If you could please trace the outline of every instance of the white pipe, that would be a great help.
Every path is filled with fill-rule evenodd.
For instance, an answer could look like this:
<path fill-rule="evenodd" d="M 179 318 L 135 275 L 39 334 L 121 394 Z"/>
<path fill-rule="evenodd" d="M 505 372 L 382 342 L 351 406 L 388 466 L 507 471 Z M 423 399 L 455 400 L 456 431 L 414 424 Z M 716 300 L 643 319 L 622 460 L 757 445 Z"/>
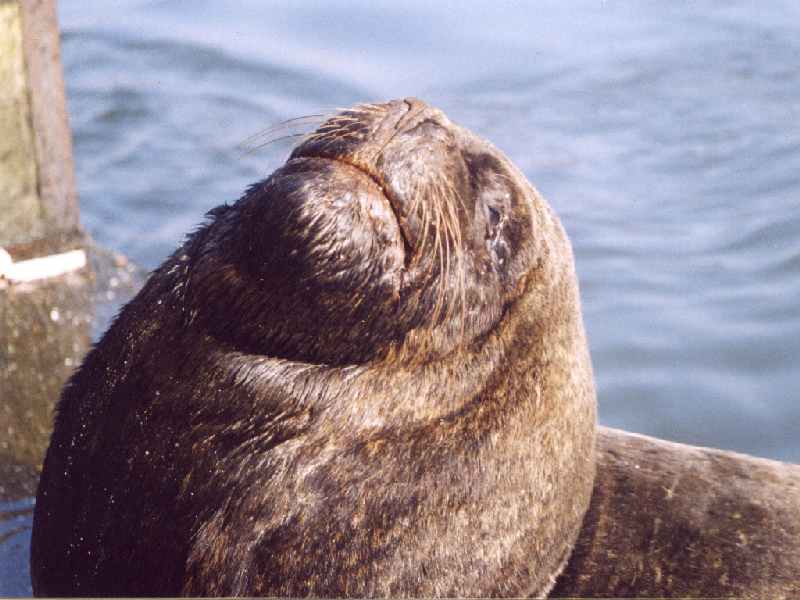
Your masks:
<path fill-rule="evenodd" d="M 86 255 L 83 250 L 74 250 L 57 254 L 15 262 L 5 249 L 0 246 L 0 278 L 4 278 L 13 283 L 20 283 L 53 277 L 77 270 L 85 266 L 87 261 Z"/>

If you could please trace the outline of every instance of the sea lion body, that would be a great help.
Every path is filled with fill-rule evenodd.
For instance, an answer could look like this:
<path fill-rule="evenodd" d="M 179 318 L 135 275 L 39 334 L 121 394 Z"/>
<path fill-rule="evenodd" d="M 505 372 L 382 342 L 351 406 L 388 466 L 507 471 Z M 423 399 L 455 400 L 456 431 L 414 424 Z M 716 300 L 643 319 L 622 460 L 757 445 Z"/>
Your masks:
<path fill-rule="evenodd" d="M 440 111 L 414 99 L 352 108 L 326 122 L 267 180 L 252 187 L 236 204 L 213 210 L 207 223 L 156 271 L 86 359 L 63 392 L 39 488 L 32 539 L 33 590 L 40 595 L 455 596 L 546 595 L 568 557 L 589 502 L 594 474 L 595 395 L 570 245 L 557 218 L 520 172 L 495 148 L 449 121 Z"/>
<path fill-rule="evenodd" d="M 800 598 L 800 466 L 714 449 L 689 446 L 599 426 L 597 438 L 597 473 L 592 500 L 570 561 L 551 592 L 552 597 L 752 598 Z"/>

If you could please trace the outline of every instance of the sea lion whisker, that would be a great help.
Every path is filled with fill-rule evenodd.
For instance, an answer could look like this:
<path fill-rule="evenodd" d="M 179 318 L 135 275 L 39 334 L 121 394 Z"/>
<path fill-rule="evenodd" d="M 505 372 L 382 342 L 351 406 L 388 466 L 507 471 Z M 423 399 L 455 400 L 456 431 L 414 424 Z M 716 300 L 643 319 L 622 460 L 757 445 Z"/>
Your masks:
<path fill-rule="evenodd" d="M 453 263 L 458 261 L 456 241 L 456 232 L 453 231 L 452 223 L 448 224 L 446 217 L 443 216 L 443 221 L 447 234 L 444 241 L 447 256 L 446 265 L 446 283 L 448 290 L 451 285 L 450 279 L 453 273 Z M 447 309 L 446 318 L 449 322 L 452 318 L 457 297 L 457 293 L 450 301 L 446 303 Z"/>
<path fill-rule="evenodd" d="M 428 210 L 427 203 L 423 201 L 423 195 L 424 191 L 417 183 L 413 190 L 413 196 L 412 206 L 419 207 L 420 214 L 419 219 L 420 223 L 418 241 L 418 248 L 415 253 L 414 262 L 421 261 L 423 257 L 428 244 L 429 222 L 430 215 Z"/>
<path fill-rule="evenodd" d="M 419 191 L 419 185 L 415 183 L 411 202 L 408 211 L 409 217 L 415 215 L 420 205 L 421 199 L 422 197 Z"/>
<path fill-rule="evenodd" d="M 455 297 L 455 301 L 460 311 L 459 340 L 460 345 L 464 343 L 466 335 L 466 284 L 464 266 L 465 258 L 463 248 L 463 236 L 459 216 L 455 206 L 452 206 L 452 216 L 453 216 L 455 268 L 457 272 L 457 287 Z M 448 185 L 450 194 L 450 198 L 458 198 L 458 195 L 452 185 Z"/>
<path fill-rule="evenodd" d="M 249 136 L 243 140 L 243 143 L 248 143 L 283 130 L 300 125 L 304 126 L 308 124 L 319 122 L 330 118 L 330 113 L 317 113 L 315 114 L 305 115 L 292 118 L 276 123 Z"/>
<path fill-rule="evenodd" d="M 423 211 L 422 245 L 419 253 L 420 257 L 424 256 L 429 246 L 433 255 L 432 260 L 428 261 L 426 268 L 424 272 L 427 277 L 431 274 L 435 266 L 436 250 L 436 234 L 433 230 L 435 226 L 433 219 L 435 216 L 435 211 L 428 201 L 426 197 L 429 192 L 426 188 L 420 191 L 423 200 L 421 207 Z"/>
<path fill-rule="evenodd" d="M 249 136 L 237 144 L 236 148 L 245 154 L 249 154 L 270 144 L 299 135 L 303 135 L 306 132 L 299 132 L 295 134 L 283 134 L 284 131 L 297 127 L 306 127 L 327 119 L 329 115 L 324 113 L 319 113 L 292 118 L 270 126 Z"/>
<path fill-rule="evenodd" d="M 362 119 L 356 116 L 349 114 L 339 114 L 330 118 L 328 122 L 337 124 L 340 123 L 348 124 L 355 123 L 363 123 Z"/>
<path fill-rule="evenodd" d="M 297 133 L 293 134 L 290 134 L 270 139 L 258 144 L 251 144 L 246 147 L 242 146 L 236 147 L 243 156 L 255 154 L 257 152 L 270 145 L 279 143 L 280 142 L 292 139 L 299 138 L 301 143 L 307 140 L 307 134 L 301 133 Z"/>
<path fill-rule="evenodd" d="M 440 233 L 440 253 L 442 257 L 440 269 L 440 283 L 438 288 L 441 292 L 440 299 L 444 311 L 443 318 L 447 322 L 450 318 L 450 305 L 446 300 L 446 291 L 449 286 L 451 250 L 450 248 L 451 234 L 449 227 L 446 210 L 441 210 L 436 212 L 439 218 L 437 224 L 437 229 Z M 437 195 L 441 196 L 442 189 L 437 178 L 433 180 L 433 186 Z M 445 206 L 447 198 L 443 198 Z"/>
<path fill-rule="evenodd" d="M 455 206 L 457 196 L 454 186 L 441 176 L 436 180 L 447 210 L 445 224 L 449 234 L 448 244 L 452 244 L 452 253 L 456 266 L 457 287 L 453 303 L 447 304 L 453 311 L 457 305 L 461 312 L 459 339 L 463 341 L 465 334 L 465 323 L 466 319 L 465 304 L 465 283 L 462 265 L 463 261 L 462 251 L 458 251 L 463 247 L 462 234 L 457 210 Z M 450 254 L 448 254 L 448 279 L 451 271 L 450 262 Z M 446 318 L 450 319 L 453 312 Z"/>
<path fill-rule="evenodd" d="M 437 291 L 434 311 L 433 323 L 439 323 L 445 303 L 446 287 L 445 259 L 443 245 L 444 236 L 442 223 L 444 218 L 442 211 L 438 210 L 435 213 L 436 220 L 434 232 L 434 250 L 438 265 L 438 282 L 436 286 Z"/>
<path fill-rule="evenodd" d="M 368 103 L 361 103 L 356 105 L 350 110 L 355 112 L 362 111 L 368 113 L 385 112 L 385 109 L 376 104 Z"/>

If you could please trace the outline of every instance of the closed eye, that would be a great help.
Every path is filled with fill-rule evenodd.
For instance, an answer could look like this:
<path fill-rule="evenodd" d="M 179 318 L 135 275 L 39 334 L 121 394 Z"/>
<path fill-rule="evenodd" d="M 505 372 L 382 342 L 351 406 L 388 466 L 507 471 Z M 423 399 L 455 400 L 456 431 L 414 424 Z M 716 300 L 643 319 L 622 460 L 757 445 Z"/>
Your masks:
<path fill-rule="evenodd" d="M 496 228 L 499 223 L 500 219 L 500 212 L 495 208 L 490 206 L 489 208 L 490 224 L 493 229 Z"/>
<path fill-rule="evenodd" d="M 501 212 L 492 206 L 488 206 L 488 215 L 489 227 L 487 228 L 486 237 L 488 239 L 492 239 L 497 237 L 499 231 L 499 227 L 501 220 Z"/>

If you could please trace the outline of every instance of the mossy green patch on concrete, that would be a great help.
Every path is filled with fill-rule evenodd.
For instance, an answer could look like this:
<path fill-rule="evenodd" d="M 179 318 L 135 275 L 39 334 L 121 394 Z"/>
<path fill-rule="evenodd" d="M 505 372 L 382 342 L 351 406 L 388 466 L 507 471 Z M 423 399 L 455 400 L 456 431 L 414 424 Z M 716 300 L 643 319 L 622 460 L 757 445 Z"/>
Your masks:
<path fill-rule="evenodd" d="M 38 191 L 36 156 L 31 120 L 29 93 L 23 54 L 21 16 L 19 2 L 0 2 L 0 246 L 39 237 L 42 233 L 41 206 Z"/>

